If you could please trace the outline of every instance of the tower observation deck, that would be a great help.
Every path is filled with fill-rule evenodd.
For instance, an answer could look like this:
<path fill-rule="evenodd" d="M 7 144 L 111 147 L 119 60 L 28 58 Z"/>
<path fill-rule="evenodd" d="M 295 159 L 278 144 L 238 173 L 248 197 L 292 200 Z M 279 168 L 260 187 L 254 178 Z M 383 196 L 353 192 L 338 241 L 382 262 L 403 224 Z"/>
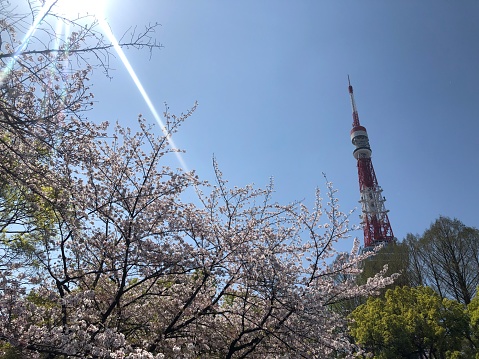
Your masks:
<path fill-rule="evenodd" d="M 373 166 L 371 158 L 372 153 L 366 128 L 360 124 L 353 93 L 353 88 L 350 83 L 348 75 L 349 91 L 351 100 L 353 121 L 352 128 L 350 132 L 350 136 L 352 143 L 355 147 L 353 155 L 357 162 L 360 196 L 360 201 L 362 209 L 361 217 L 364 234 L 364 249 L 372 248 L 379 244 L 386 244 L 394 241 L 394 237 L 386 209 L 384 203 L 386 199 L 382 194 L 382 190 L 378 183 Z"/>

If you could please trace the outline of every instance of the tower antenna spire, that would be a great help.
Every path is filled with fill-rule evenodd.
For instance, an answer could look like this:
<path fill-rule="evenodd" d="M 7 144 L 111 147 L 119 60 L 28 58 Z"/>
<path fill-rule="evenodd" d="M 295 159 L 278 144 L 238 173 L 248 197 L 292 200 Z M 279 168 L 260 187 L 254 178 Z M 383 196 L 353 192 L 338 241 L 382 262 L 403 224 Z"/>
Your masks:
<path fill-rule="evenodd" d="M 365 127 L 360 124 L 357 110 L 353 94 L 353 89 L 350 83 L 350 79 L 348 74 L 348 85 L 351 101 L 353 113 L 353 127 L 350 133 L 352 143 L 355 147 L 353 155 L 357 161 L 358 174 L 360 193 L 360 201 L 362 209 L 362 213 L 361 217 L 364 234 L 364 246 L 366 250 L 372 248 L 381 243 L 389 243 L 395 240 L 384 203 L 386 198 L 382 196 L 382 190 L 378 183 L 371 159 L 372 151 L 370 147 L 368 135 Z"/>
<path fill-rule="evenodd" d="M 353 88 L 350 82 L 350 78 L 348 74 L 348 86 L 350 97 L 352 109 L 353 123 L 352 125 L 353 127 L 360 126 L 359 117 L 355 101 L 354 99 Z"/>

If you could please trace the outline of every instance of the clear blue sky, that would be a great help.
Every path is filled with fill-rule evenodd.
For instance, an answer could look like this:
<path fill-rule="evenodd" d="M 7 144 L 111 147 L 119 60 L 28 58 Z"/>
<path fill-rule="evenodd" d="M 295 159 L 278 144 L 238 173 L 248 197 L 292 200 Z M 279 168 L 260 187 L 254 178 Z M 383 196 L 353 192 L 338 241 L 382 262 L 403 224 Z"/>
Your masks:
<path fill-rule="evenodd" d="M 316 186 L 324 188 L 323 171 L 335 185 L 344 211 L 357 207 L 356 224 L 360 213 L 357 171 L 349 136 L 352 120 L 346 75 L 351 76 L 361 123 L 367 128 L 373 153 L 373 162 L 379 182 L 383 189 L 394 234 L 400 241 L 408 232 L 421 233 L 440 215 L 456 217 L 468 225 L 478 227 L 479 175 L 479 0 L 450 1 L 434 0 L 368 1 L 274 0 L 210 1 L 138 0 L 111 2 L 106 16 L 116 34 L 121 35 L 129 26 L 155 22 L 163 24 L 156 35 L 164 47 L 149 60 L 147 52 L 126 51 L 140 80 L 159 111 L 163 111 L 165 101 L 176 114 L 185 111 L 197 100 L 199 104 L 197 111 L 174 138 L 177 146 L 186 150 L 184 161 L 204 179 L 212 179 L 212 157 L 214 153 L 230 185 L 242 186 L 251 183 L 263 187 L 274 176 L 277 201 L 285 203 L 300 198 L 311 204 Z M 95 73 L 93 90 L 99 103 L 90 115 L 91 119 L 118 120 L 125 125 L 134 124 L 138 112 L 153 122 L 154 118 L 119 60 L 112 65 L 117 69 L 111 82 Z"/>

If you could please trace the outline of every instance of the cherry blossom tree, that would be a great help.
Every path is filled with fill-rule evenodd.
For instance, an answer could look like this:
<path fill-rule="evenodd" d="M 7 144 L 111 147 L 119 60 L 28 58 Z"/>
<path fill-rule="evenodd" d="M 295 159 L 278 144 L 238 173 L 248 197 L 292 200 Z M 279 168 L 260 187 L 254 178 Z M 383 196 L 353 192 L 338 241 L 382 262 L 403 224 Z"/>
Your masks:
<path fill-rule="evenodd" d="M 118 124 L 113 127 L 88 121 L 82 114 L 90 105 L 92 95 L 88 91 L 89 60 L 82 54 L 105 54 L 109 45 L 91 50 L 87 42 L 100 37 L 91 31 L 74 33 L 68 44 L 78 44 L 69 51 L 46 46 L 50 51 L 14 49 L 16 26 L 5 17 L 1 23 L 2 39 L 10 39 L 2 65 L 15 58 L 2 81 L 0 144 L 2 152 L 0 205 L 2 233 L 0 244 L 0 341 L 4 355 L 34 358 L 297 358 L 347 357 L 353 348 L 346 334 L 348 321 L 334 309 L 335 304 L 355 297 L 370 295 L 393 281 L 381 272 L 362 285 L 356 283 L 360 263 L 368 254 L 358 254 L 358 240 L 348 255 L 338 253 L 333 245 L 350 237 L 349 214 L 341 212 L 335 190 L 327 181 L 324 201 L 317 190 L 313 209 L 299 202 L 284 205 L 274 202 L 273 184 L 265 189 L 229 187 L 215 160 L 213 166 L 216 183 L 202 182 L 194 173 L 167 167 L 176 151 L 168 141 L 197 106 L 178 117 L 165 111 L 165 133 L 160 136 L 153 135 L 159 131 L 140 116 L 137 133 Z M 33 8 L 30 19 L 39 14 Z M 332 262 L 338 255 L 343 259 Z"/>
<path fill-rule="evenodd" d="M 25 1 L 21 4 L 12 5 L 8 0 L 0 0 L 0 150 L 2 154 L 0 165 L 0 225 L 3 233 L 26 234 L 46 225 L 45 215 L 34 215 L 34 208 L 44 202 L 49 202 L 49 196 L 44 195 L 46 189 L 54 190 L 52 183 L 62 180 L 52 169 L 55 165 L 53 153 L 58 158 L 69 156 L 69 161 L 80 161 L 85 152 L 79 147 L 86 146 L 94 138 L 102 135 L 102 125 L 84 121 L 86 112 L 93 106 L 93 95 L 89 89 L 89 77 L 94 69 L 111 74 L 109 61 L 112 55 L 113 44 L 104 37 L 95 18 L 90 15 L 69 19 L 55 13 L 59 1 Z M 120 40 L 119 46 L 151 50 L 161 47 L 153 37 L 157 24 L 145 26 L 144 32 L 133 31 L 125 41 Z M 11 225 L 19 223 L 24 232 L 19 233 L 20 228 Z M 56 30 L 64 28 L 69 31 L 60 33 Z"/>
<path fill-rule="evenodd" d="M 363 255 L 357 255 L 357 243 L 350 256 L 338 266 L 328 265 L 329 259 L 336 255 L 333 244 L 349 235 L 348 216 L 340 212 L 334 189 L 328 184 L 328 205 L 324 209 L 318 192 L 316 205 L 311 211 L 300 203 L 281 205 L 271 201 L 272 188 L 261 190 L 250 187 L 229 189 L 215 163 L 216 185 L 202 184 L 194 175 L 160 165 L 172 151 L 168 145 L 168 137 L 154 138 L 152 129 L 140 118 L 141 131 L 134 134 L 118 125 L 111 139 L 95 140 L 84 149 L 86 161 L 78 163 L 64 156 L 55 163 L 63 187 L 45 190 L 44 196 L 50 201 L 39 209 L 51 211 L 48 227 L 29 241 L 30 249 L 19 258 L 13 258 L 8 270 L 2 273 L 1 338 L 23 353 L 56 356 L 104 358 L 142 357 L 208 357 L 229 358 L 279 356 L 322 357 L 338 352 L 347 353 L 352 348 L 344 333 L 344 319 L 330 308 L 335 302 L 370 293 L 391 281 L 379 276 L 358 287 L 353 279 Z M 168 130 L 173 133 L 190 112 L 177 118 L 167 117 Z M 184 200 L 187 188 L 195 189 L 201 204 L 195 205 Z M 344 282 L 337 282 L 338 272 L 350 274 Z"/>
<path fill-rule="evenodd" d="M 278 356 L 321 357 L 351 350 L 351 346 L 344 334 L 344 318 L 330 309 L 332 304 L 355 296 L 369 294 L 388 282 L 378 276 L 362 286 L 356 285 L 353 279 L 362 256 L 357 254 L 357 247 L 341 266 L 330 266 L 327 261 L 336 255 L 333 244 L 349 234 L 347 215 L 340 212 L 334 190 L 328 183 L 328 206 L 324 209 L 318 192 L 315 209 L 310 210 L 300 203 L 281 205 L 271 202 L 272 188 L 261 190 L 250 187 L 229 189 L 215 163 L 217 185 L 202 184 L 194 175 L 160 165 L 170 153 L 167 137 L 154 138 L 150 127 L 140 119 L 141 132 L 133 134 L 118 126 L 111 139 L 98 140 L 87 148 L 89 161 L 80 165 L 65 158 L 56 166 L 64 185 L 52 195 L 50 188 L 44 196 L 50 196 L 52 216 L 49 228 L 34 241 L 22 268 L 12 268 L 3 278 L 5 284 L 2 299 L 2 338 L 24 352 L 96 358 L 145 356 L 230 358 Z M 183 196 L 188 188 L 195 189 L 202 204 L 197 206 L 183 200 Z M 191 113 L 167 121 L 171 133 Z M 352 274 L 343 282 L 337 282 L 337 272 Z"/>

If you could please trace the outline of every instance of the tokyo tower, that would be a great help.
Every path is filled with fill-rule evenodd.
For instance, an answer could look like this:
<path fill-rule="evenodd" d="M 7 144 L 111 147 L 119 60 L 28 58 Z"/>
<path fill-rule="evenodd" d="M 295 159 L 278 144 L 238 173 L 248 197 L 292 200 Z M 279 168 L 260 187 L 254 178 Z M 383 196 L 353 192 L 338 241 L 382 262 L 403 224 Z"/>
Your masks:
<path fill-rule="evenodd" d="M 387 213 L 389 212 L 384 205 L 385 199 L 382 195 L 382 190 L 378 183 L 371 159 L 372 152 L 369 143 L 368 135 L 365 127 L 361 126 L 354 98 L 352 87 L 348 75 L 349 91 L 351 100 L 353 121 L 352 128 L 350 135 L 352 143 L 355 147 L 353 155 L 357 161 L 360 195 L 360 201 L 362 208 L 362 213 L 361 217 L 364 234 L 364 250 L 370 249 L 381 243 L 387 244 L 394 241 L 394 237 Z"/>

